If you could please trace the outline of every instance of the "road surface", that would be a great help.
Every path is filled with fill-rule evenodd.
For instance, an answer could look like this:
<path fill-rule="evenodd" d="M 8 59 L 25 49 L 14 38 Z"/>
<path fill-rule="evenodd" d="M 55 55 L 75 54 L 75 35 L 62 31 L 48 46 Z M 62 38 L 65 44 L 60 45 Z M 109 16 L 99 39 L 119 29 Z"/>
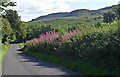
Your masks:
<path fill-rule="evenodd" d="M 35 58 L 25 54 L 24 52 L 20 51 L 19 44 L 11 44 L 7 53 L 5 56 L 4 61 L 3 59 L 2 74 L 5 75 L 80 75 L 80 74 L 69 70 L 61 67 L 59 66 L 57 66 L 48 62 L 41 60 L 37 58 Z"/>

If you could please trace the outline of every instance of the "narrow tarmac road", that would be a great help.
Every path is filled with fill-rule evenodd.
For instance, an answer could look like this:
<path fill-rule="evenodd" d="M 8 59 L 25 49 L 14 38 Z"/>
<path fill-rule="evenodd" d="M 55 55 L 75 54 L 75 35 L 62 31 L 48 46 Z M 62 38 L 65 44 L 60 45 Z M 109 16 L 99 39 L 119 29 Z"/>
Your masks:
<path fill-rule="evenodd" d="M 7 53 L 5 56 L 4 61 L 3 59 L 2 74 L 5 75 L 80 75 L 80 74 L 69 70 L 61 67 L 59 66 L 57 66 L 48 62 L 35 58 L 25 54 L 24 52 L 20 51 L 19 44 L 11 44 Z"/>

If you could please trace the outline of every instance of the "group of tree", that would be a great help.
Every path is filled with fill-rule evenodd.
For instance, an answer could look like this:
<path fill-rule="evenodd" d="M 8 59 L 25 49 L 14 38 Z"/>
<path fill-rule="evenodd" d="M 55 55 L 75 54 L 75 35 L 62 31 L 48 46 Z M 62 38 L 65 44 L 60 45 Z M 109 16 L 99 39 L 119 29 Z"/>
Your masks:
<path fill-rule="evenodd" d="M 2 1 L 4 2 L 0 2 L 1 8 L 0 6 L 0 10 L 4 11 L 5 12 L 1 14 L 1 18 L 0 18 L 2 22 L 1 26 L 2 24 L 2 43 L 4 43 L 8 40 L 13 41 L 19 41 L 17 42 L 21 41 L 24 41 L 24 39 L 26 36 L 26 28 L 25 24 L 21 21 L 19 16 L 18 15 L 17 11 L 13 10 L 8 10 L 4 9 L 4 7 L 11 6 L 15 6 L 14 2 L 6 2 Z"/>
<path fill-rule="evenodd" d="M 104 21 L 103 19 L 103 21 L 109 24 L 114 21 L 115 17 L 115 13 L 114 15 L 113 13 L 109 11 L 109 12 L 103 14 Z"/>
<path fill-rule="evenodd" d="M 115 7 L 113 12 L 104 13 L 103 15 L 104 17 L 103 16 L 104 20 L 103 21 L 110 24 L 110 23 L 114 21 L 115 19 L 116 18 L 118 22 L 118 33 L 117 31 L 119 40 L 120 38 L 120 1 L 118 5 L 118 6 Z"/>
<path fill-rule="evenodd" d="M 119 21 L 120 17 L 120 4 L 117 5 L 119 6 L 117 6 L 112 10 L 114 11 L 108 11 L 108 12 L 103 14 L 103 18 L 105 19 L 102 21 L 109 24 L 115 20 L 116 17 Z"/>

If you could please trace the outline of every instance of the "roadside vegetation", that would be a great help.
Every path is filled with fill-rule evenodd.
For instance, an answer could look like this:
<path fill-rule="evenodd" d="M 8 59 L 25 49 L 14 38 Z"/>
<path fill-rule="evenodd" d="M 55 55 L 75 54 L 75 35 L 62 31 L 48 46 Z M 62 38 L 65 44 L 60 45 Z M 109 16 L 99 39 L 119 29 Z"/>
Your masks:
<path fill-rule="evenodd" d="M 6 53 L 7 53 L 9 47 L 9 43 L 8 45 L 3 44 L 1 45 L 2 49 L 1 48 L 2 51 L 0 53 L 0 70 L 1 68 L 3 59 L 4 59 Z"/>
<path fill-rule="evenodd" d="M 120 36 L 119 38 L 120 30 L 120 5 L 119 5 L 109 10 L 105 10 L 102 12 L 104 10 L 99 10 L 103 13 L 103 15 L 99 14 L 95 15 L 93 14 L 88 15 L 89 12 L 86 12 L 85 16 L 77 16 L 76 17 L 77 13 L 72 15 L 75 15 L 75 17 L 67 17 L 48 19 L 42 20 L 38 20 L 38 19 L 31 22 L 22 22 L 19 17 L 17 11 L 13 10 L 9 10 L 1 9 L 5 11 L 1 16 L 0 20 L 2 21 L 2 26 L 0 26 L 0 30 L 2 30 L 2 38 L 1 36 L 2 42 L 2 52 L 0 52 L 2 55 L 3 53 L 2 58 L 3 58 L 8 49 L 10 41 L 11 42 L 15 42 L 20 43 L 20 46 L 25 53 L 30 55 L 53 63 L 72 70 L 75 71 L 82 73 L 80 74 L 91 75 L 119 75 L 120 73 L 120 60 L 119 62 L 120 56 Z M 3 2 L 1 5 L 7 7 L 7 4 Z M 10 6 L 14 6 L 14 3 L 9 3 Z M 2 59 L 0 59 L 0 62 L 2 62 Z"/>
<path fill-rule="evenodd" d="M 119 51 L 120 50 L 120 38 L 119 38 L 119 13 L 120 13 L 118 10 L 119 9 L 118 7 L 117 12 L 108 12 L 103 15 L 103 19 L 101 19 L 102 21 L 99 21 L 97 23 L 94 23 L 91 21 L 93 24 L 90 25 L 89 23 L 87 24 L 85 23 L 86 21 L 82 22 L 82 24 L 79 24 L 79 25 L 72 25 L 71 21 L 70 23 L 65 23 L 68 22 L 70 20 L 70 18 L 62 18 L 62 19 L 58 19 L 59 20 L 57 25 L 57 19 L 54 19 L 54 20 L 45 20 L 45 21 L 33 21 L 26 24 L 29 24 L 28 26 L 27 29 L 29 33 L 33 33 L 33 36 L 35 31 L 42 31 L 37 33 L 37 32 L 35 36 L 36 36 L 36 38 L 34 38 L 28 35 L 29 37 L 32 38 L 32 40 L 26 41 L 26 43 L 23 44 L 21 43 L 20 46 L 22 46 L 23 47 L 23 50 L 26 53 L 32 56 L 34 56 L 81 73 L 86 75 L 119 75 L 120 74 L 120 63 L 119 64 L 120 52 Z M 54 23 L 54 24 L 48 25 L 48 23 Z M 62 21 L 62 19 L 64 20 L 64 22 L 60 22 L 60 20 Z M 34 22 L 34 26 L 31 26 L 30 24 L 32 24 L 33 25 Z M 47 26 L 42 26 L 43 24 Z M 40 35 L 36 36 L 38 34 L 40 33 Z M 116 17 L 114 13 L 116 13 Z M 83 21 L 85 18 L 83 18 Z M 59 24 L 62 24 L 61 26 Z M 57 26 L 54 25 L 56 24 Z M 81 19 L 80 17 L 79 19 Z M 72 20 L 75 21 L 75 20 Z"/>
<path fill-rule="evenodd" d="M 8 9 L 8 7 L 6 10 L 6 7 L 11 6 L 16 6 L 15 2 L 7 1 L 2 0 L 1 2 L 0 0 L 0 13 L 1 11 L 0 16 L 0 67 L 2 63 L 2 61 L 5 55 L 8 50 L 9 45 L 10 47 L 10 42 L 19 42 L 23 41 L 23 40 L 26 35 L 26 31 L 25 24 L 20 20 L 18 15 L 17 12 L 18 11 Z"/>
<path fill-rule="evenodd" d="M 82 72 L 83 74 L 87 74 L 92 75 L 92 74 L 96 75 L 105 74 L 119 74 L 120 72 L 119 68 L 120 66 L 119 64 L 120 52 L 119 53 L 120 47 L 118 33 L 118 25 L 117 25 L 116 21 L 114 22 L 113 22 L 111 26 L 107 26 L 103 27 L 89 29 L 89 31 L 81 28 L 82 29 L 78 29 L 67 32 L 61 35 L 55 32 L 55 30 L 50 32 L 46 32 L 46 34 L 42 34 L 38 37 L 40 38 L 35 38 L 25 43 L 25 47 L 23 48 L 24 52 L 36 57 L 38 57 L 48 61 L 52 62 L 56 64 L 61 65 L 72 70 L 74 70 L 78 72 Z M 59 59 L 61 60 L 56 60 Z M 115 22 L 116 24 L 114 24 Z M 63 61 L 63 65 L 62 63 Z M 82 61 L 82 65 L 81 63 Z"/>

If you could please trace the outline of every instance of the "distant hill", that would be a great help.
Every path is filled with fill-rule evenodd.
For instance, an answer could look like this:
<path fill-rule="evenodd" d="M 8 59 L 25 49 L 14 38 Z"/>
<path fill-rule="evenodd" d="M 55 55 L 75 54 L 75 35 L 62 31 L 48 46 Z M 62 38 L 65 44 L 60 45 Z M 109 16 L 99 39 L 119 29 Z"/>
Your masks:
<path fill-rule="evenodd" d="M 109 11 L 109 10 L 114 8 L 114 7 L 118 5 L 114 5 L 112 6 L 111 6 L 103 8 L 96 10 L 80 9 L 69 12 L 64 12 L 54 13 L 43 16 L 41 16 L 35 19 L 30 20 L 33 21 L 40 20 L 49 19 L 57 18 L 68 17 L 75 17 L 88 16 L 99 16 L 104 14 L 102 13 Z"/>

